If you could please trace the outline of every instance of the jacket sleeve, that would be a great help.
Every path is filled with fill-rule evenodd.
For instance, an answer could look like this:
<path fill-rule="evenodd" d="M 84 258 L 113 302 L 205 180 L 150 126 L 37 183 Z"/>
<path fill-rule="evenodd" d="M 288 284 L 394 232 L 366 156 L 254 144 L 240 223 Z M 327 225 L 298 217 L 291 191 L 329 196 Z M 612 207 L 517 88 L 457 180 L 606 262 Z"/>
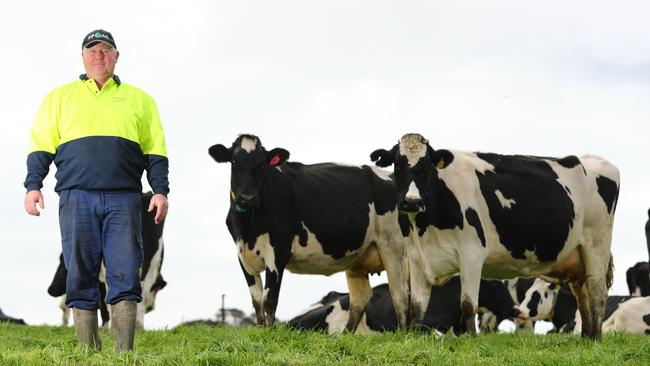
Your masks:
<path fill-rule="evenodd" d="M 145 102 L 146 106 L 145 119 L 142 124 L 141 131 L 140 145 L 145 159 L 145 168 L 147 172 L 147 179 L 154 193 L 166 195 L 169 193 L 168 170 L 168 160 L 164 134 L 156 104 L 152 98 L 148 97 Z"/>
<path fill-rule="evenodd" d="M 42 182 L 49 172 L 49 167 L 55 156 L 59 144 L 60 138 L 58 130 L 59 110 L 57 101 L 58 99 L 53 93 L 49 93 L 44 99 L 38 112 L 31 131 L 30 149 L 27 158 L 27 175 L 24 184 L 27 191 L 38 190 L 43 186 Z"/>

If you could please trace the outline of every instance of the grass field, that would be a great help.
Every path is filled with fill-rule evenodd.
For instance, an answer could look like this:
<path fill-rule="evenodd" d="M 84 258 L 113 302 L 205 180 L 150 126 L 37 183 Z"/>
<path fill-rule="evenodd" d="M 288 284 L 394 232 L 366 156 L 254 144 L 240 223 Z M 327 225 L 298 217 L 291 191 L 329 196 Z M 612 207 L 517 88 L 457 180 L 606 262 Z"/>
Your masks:
<path fill-rule="evenodd" d="M 354 335 L 330 336 L 318 333 L 293 331 L 283 326 L 271 328 L 233 328 L 198 326 L 187 326 L 169 330 L 149 331 L 137 334 L 135 350 L 118 355 L 113 353 L 113 341 L 107 332 L 102 331 L 103 351 L 86 354 L 77 346 L 73 327 L 21 326 L 0 323 L 0 365 L 241 365 L 505 365 L 650 365 L 650 336 L 638 336 L 627 334 L 605 335 L 601 343 L 583 340 L 579 336 L 560 334 L 542 335 L 526 334 L 486 334 L 475 337 L 464 336 L 460 337 L 449 336 L 440 338 L 411 332 L 386 334 L 366 337 Z"/>

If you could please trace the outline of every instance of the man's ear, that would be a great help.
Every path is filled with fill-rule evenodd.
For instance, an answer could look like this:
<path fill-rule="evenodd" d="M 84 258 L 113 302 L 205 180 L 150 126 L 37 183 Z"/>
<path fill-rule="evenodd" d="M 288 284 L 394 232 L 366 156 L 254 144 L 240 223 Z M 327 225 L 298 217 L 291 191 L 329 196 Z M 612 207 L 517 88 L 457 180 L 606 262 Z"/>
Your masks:
<path fill-rule="evenodd" d="M 430 153 L 432 163 L 439 169 L 443 169 L 453 162 L 454 158 L 453 154 L 450 151 L 442 149 L 440 150 L 433 150 L 429 145 L 428 150 L 429 155 Z"/>
<path fill-rule="evenodd" d="M 282 164 L 289 159 L 290 153 L 286 150 L 282 148 L 275 148 L 266 152 L 266 161 L 269 166 L 277 166 Z"/>
<path fill-rule="evenodd" d="M 387 167 L 393 164 L 394 162 L 396 147 L 394 147 L 389 151 L 383 149 L 379 149 L 374 151 L 370 154 L 370 158 L 377 166 L 382 167 Z"/>
<path fill-rule="evenodd" d="M 210 147 L 208 152 L 211 157 L 217 162 L 222 163 L 227 162 L 231 162 L 232 154 L 231 150 L 220 144 L 217 144 Z"/>

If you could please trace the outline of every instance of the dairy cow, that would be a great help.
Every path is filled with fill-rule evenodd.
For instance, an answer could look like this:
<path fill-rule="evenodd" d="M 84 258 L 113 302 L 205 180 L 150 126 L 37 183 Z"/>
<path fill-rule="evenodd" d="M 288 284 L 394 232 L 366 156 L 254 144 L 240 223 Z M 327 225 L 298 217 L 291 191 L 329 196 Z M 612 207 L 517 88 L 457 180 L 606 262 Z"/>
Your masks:
<path fill-rule="evenodd" d="M 648 262 L 638 262 L 633 266 L 629 268 L 626 272 L 626 280 L 628 287 L 630 295 L 643 296 L 650 296 L 650 272 Z"/>
<path fill-rule="evenodd" d="M 528 319 L 532 322 L 539 320 L 551 321 L 553 325 L 552 332 L 572 332 L 575 327 L 575 316 L 578 305 L 568 284 L 560 284 L 548 281 L 541 278 L 535 278 L 533 284 L 526 292 L 524 298 L 518 306 L 521 312 L 521 318 Z"/>
<path fill-rule="evenodd" d="M 515 305 L 520 305 L 526 296 L 528 289 L 532 287 L 536 280 L 536 278 L 519 277 L 514 279 L 503 280 L 503 282 L 507 288 L 512 300 Z M 496 332 L 501 321 L 491 312 L 483 309 L 479 309 L 478 319 L 480 332 L 485 333 Z M 516 331 L 526 331 L 530 332 L 534 331 L 535 322 L 528 319 L 514 318 L 513 321 L 514 322 Z"/>
<path fill-rule="evenodd" d="M 535 285 L 530 288 L 521 304 L 518 308 L 521 312 L 521 317 L 528 318 L 532 320 L 550 320 L 553 324 L 553 332 L 580 333 L 581 325 L 581 317 L 575 298 L 566 284 L 559 285 L 538 278 Z M 650 334 L 650 296 L 609 296 L 606 302 L 602 328 L 602 332 L 624 331 L 639 334 Z"/>
<path fill-rule="evenodd" d="M 460 294 L 460 281 L 458 277 L 453 277 L 449 282 L 442 286 L 434 286 L 431 290 L 431 294 L 426 313 L 420 326 L 424 330 L 432 329 L 441 333 L 452 331 L 457 334 L 464 331 L 464 325 L 461 321 L 461 314 L 458 305 Z M 294 328 L 304 330 L 317 330 L 333 334 L 339 333 L 344 330 L 349 309 L 349 295 L 346 293 L 330 292 L 322 299 L 289 321 L 289 325 Z M 372 334 L 385 331 L 393 331 L 397 329 L 397 320 L 387 285 L 383 284 L 373 288 L 371 298 L 357 330 L 358 334 Z M 519 316 L 519 311 L 515 306 L 505 286 L 501 281 L 489 280 L 481 280 L 479 306 L 492 312 L 499 322 L 507 318 L 513 318 Z"/>
<path fill-rule="evenodd" d="M 209 153 L 217 163 L 231 163 L 230 206 L 225 223 L 237 247 L 239 261 L 249 288 L 258 324 L 271 325 L 274 321 L 282 277 L 285 269 L 295 273 L 330 275 L 345 270 L 350 296 L 351 309 L 346 327 L 350 330 L 355 329 L 372 294 L 367 274 L 386 270 L 393 300 L 400 326 L 405 326 L 408 300 L 403 241 L 397 221 L 395 185 L 386 172 L 367 166 L 353 166 L 330 163 L 307 165 L 296 162 L 287 162 L 289 151 L 278 147 L 267 152 L 257 136 L 241 134 L 229 148 L 219 143 L 209 148 Z M 261 272 L 265 272 L 264 287 L 261 278 Z"/>
<path fill-rule="evenodd" d="M 140 274 L 142 291 L 142 302 L 138 303 L 137 310 L 136 327 L 144 330 L 144 314 L 154 309 L 155 305 L 155 298 L 159 290 L 165 287 L 166 283 L 160 272 L 164 255 L 164 245 L 162 237 L 164 225 L 164 220 L 159 224 L 154 223 L 155 211 L 147 212 L 153 192 L 148 192 L 142 194 L 142 219 L 143 261 Z M 63 313 L 62 318 L 63 324 L 68 324 L 69 318 L 69 310 L 65 305 L 65 300 L 67 271 L 61 253 L 58 267 L 47 291 L 53 297 L 64 296 L 59 304 Z M 107 291 L 104 276 L 104 268 L 102 264 L 99 289 L 100 295 L 100 312 L 103 325 L 107 325 L 110 319 L 110 308 L 104 301 Z"/>
<path fill-rule="evenodd" d="M 406 134 L 390 150 L 378 149 L 369 156 L 381 168 L 393 165 L 398 192 L 398 208 L 407 214 L 408 219 L 400 221 L 403 232 L 409 236 L 409 250 L 416 250 L 416 265 L 411 265 L 411 312 L 420 319 L 426 308 L 431 284 L 443 284 L 454 274 L 461 273 L 461 309 L 469 331 L 474 332 L 474 315 L 478 300 L 480 278 L 507 278 L 543 275 L 569 281 L 578 297 L 579 309 L 584 315 L 583 336 L 595 339 L 601 338 L 601 324 L 608 287 L 611 283 L 611 239 L 614 215 L 619 189 L 619 173 L 616 167 L 602 158 L 592 156 L 556 158 L 469 152 L 442 149 L 434 150 L 426 139 L 418 134 Z"/>

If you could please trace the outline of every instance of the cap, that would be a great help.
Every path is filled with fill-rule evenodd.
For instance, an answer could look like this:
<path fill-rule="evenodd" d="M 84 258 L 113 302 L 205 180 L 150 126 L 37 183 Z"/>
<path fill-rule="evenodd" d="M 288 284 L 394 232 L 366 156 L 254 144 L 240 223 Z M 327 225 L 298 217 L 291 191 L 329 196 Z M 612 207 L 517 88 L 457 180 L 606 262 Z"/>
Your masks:
<path fill-rule="evenodd" d="M 86 35 L 83 40 L 82 45 L 82 49 L 94 46 L 96 43 L 101 42 L 105 43 L 113 47 L 113 48 L 117 48 L 115 42 L 111 33 L 102 29 L 98 29 L 91 32 Z"/>

